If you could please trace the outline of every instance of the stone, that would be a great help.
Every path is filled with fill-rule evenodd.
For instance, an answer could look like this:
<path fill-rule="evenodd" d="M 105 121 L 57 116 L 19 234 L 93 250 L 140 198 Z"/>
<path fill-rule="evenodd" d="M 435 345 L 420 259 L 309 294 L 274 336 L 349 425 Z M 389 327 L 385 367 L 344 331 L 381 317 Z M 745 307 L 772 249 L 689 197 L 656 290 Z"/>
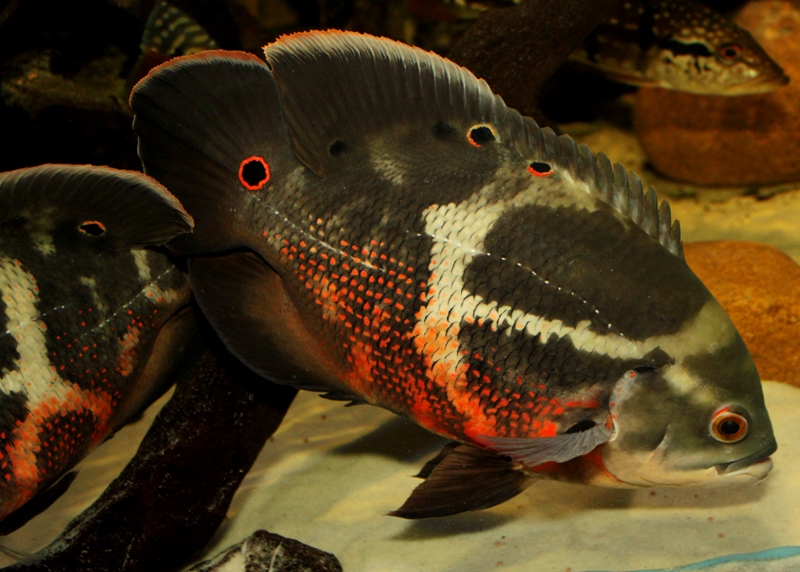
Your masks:
<path fill-rule="evenodd" d="M 800 36 L 800 7 L 787 0 L 765 0 L 748 3 L 734 21 L 748 30 L 791 79 L 790 84 L 770 93 L 735 97 L 703 96 L 656 88 L 640 88 L 634 110 L 634 126 L 645 152 L 655 168 L 667 177 L 700 185 L 765 185 L 800 180 L 800 140 L 796 135 L 800 130 Z"/>
<path fill-rule="evenodd" d="M 292 539 L 262 530 L 258 530 L 249 537 L 240 543 L 226 550 L 209 560 L 199 563 L 186 572 L 342 572 L 341 565 L 334 555 L 311 547 Z"/>
<path fill-rule="evenodd" d="M 785 382 L 800 387 L 800 277 L 800 265 L 774 247 L 758 243 L 738 241 L 684 243 L 686 262 L 715 296 L 737 327 L 752 355 L 762 379 Z"/>

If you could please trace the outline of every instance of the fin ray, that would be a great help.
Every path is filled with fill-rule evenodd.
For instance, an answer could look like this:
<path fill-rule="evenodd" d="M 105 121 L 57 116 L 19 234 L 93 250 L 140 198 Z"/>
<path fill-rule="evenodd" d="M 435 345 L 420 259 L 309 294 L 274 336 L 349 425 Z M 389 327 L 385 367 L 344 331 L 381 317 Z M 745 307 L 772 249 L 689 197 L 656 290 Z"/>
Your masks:
<path fill-rule="evenodd" d="M 249 205 L 259 200 L 259 193 L 270 192 L 276 174 L 283 175 L 299 164 L 292 152 L 277 87 L 266 65 L 250 53 L 229 51 L 207 51 L 196 55 L 177 58 L 156 68 L 133 89 L 130 104 L 135 113 L 134 128 L 139 137 L 139 154 L 146 172 L 168 187 L 195 217 L 196 233 L 172 242 L 171 246 L 186 254 L 219 252 L 247 245 L 246 220 Z M 262 157 L 269 165 L 273 175 L 256 194 L 244 187 L 240 179 L 240 166 L 249 157 Z"/>
<path fill-rule="evenodd" d="M 586 454 L 610 439 L 611 431 L 602 425 L 596 425 L 590 429 L 574 433 L 565 433 L 551 437 L 533 438 L 512 438 L 481 436 L 478 441 L 498 454 L 508 456 L 528 467 L 533 467 L 548 462 L 562 463 Z"/>
<path fill-rule="evenodd" d="M 446 516 L 468 511 L 485 509 L 499 504 L 521 493 L 530 483 L 531 478 L 517 468 L 513 463 L 490 452 L 471 446 L 451 443 L 445 446 L 441 453 L 427 463 L 420 473 L 425 479 L 412 493 L 402 506 L 388 514 L 402 518 L 413 519 Z"/>

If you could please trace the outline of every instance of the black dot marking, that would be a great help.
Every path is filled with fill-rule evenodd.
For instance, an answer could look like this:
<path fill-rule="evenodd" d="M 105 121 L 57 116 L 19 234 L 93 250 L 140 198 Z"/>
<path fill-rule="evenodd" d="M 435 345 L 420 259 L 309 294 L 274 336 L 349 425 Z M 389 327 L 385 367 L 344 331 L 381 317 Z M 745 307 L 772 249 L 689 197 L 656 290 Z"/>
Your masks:
<path fill-rule="evenodd" d="M 568 429 L 565 433 L 567 434 L 583 432 L 588 430 L 596 426 L 596 422 L 592 420 L 583 420 L 576 423 Z"/>
<path fill-rule="evenodd" d="M 240 164 L 239 175 L 239 179 L 242 185 L 249 190 L 253 191 L 261 189 L 270 179 L 270 171 L 268 163 L 262 157 L 256 156 L 251 156 L 246 159 Z"/>
<path fill-rule="evenodd" d="M 446 139 L 450 137 L 455 133 L 456 133 L 456 129 L 450 124 L 444 121 L 439 121 L 433 126 L 432 130 L 433 136 L 437 139 L 442 140 Z"/>
<path fill-rule="evenodd" d="M 541 177 L 551 175 L 553 171 L 551 165 L 543 162 L 535 162 L 537 161 L 531 163 L 528 167 L 528 171 L 532 173 L 533 175 Z"/>
<path fill-rule="evenodd" d="M 329 146 L 329 151 L 332 156 L 339 156 L 347 150 L 347 146 L 345 142 L 341 140 L 336 140 Z"/>
<path fill-rule="evenodd" d="M 85 234 L 92 236 L 97 237 L 101 236 L 105 234 L 106 230 L 104 225 L 98 221 L 87 221 L 79 225 L 79 230 Z"/>
<path fill-rule="evenodd" d="M 480 126 L 476 127 L 473 127 L 469 132 L 468 138 L 471 144 L 478 147 L 486 143 L 489 143 L 495 140 L 495 136 L 490 128 L 486 126 Z"/>

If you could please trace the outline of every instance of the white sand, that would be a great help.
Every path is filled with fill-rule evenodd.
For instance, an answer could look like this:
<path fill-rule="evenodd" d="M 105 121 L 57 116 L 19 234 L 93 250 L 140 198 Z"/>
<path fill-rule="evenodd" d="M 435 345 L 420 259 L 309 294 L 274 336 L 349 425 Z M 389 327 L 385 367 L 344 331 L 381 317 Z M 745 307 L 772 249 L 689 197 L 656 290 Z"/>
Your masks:
<path fill-rule="evenodd" d="M 800 544 L 800 487 L 796 487 L 800 464 L 796 422 L 800 404 L 800 389 L 767 381 L 764 388 L 779 445 L 772 474 L 761 484 L 733 488 L 622 491 L 546 482 L 537 483 L 520 496 L 494 509 L 415 523 L 383 515 L 401 504 L 419 480 L 410 477 L 443 441 L 381 409 L 365 406 L 348 408 L 307 393 L 301 394 L 277 434 L 264 450 L 234 500 L 229 519 L 209 549 L 207 556 L 239 541 L 261 527 L 335 553 L 348 572 L 403 571 L 545 571 L 624 570 L 675 566 L 728 554 Z M 46 512 L 12 535 L 16 548 L 33 551 L 46 543 L 83 507 L 93 499 L 128 459 L 147 421 L 126 429 L 89 458 L 71 490 Z"/>

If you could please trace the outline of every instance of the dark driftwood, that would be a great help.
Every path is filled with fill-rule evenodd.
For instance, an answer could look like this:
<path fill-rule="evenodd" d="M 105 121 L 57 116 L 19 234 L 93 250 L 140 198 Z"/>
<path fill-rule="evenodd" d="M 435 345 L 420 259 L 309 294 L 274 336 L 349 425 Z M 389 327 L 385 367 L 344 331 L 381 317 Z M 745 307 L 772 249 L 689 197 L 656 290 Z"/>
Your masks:
<path fill-rule="evenodd" d="M 537 91 L 574 49 L 578 47 L 597 25 L 612 15 L 621 0 L 525 0 L 519 5 L 489 11 L 463 34 L 447 56 L 487 81 L 494 91 L 500 95 L 509 106 L 525 112 L 531 109 Z"/>
<path fill-rule="evenodd" d="M 177 569 L 208 542 L 224 518 L 234 494 L 265 442 L 277 429 L 296 393 L 292 388 L 272 384 L 252 373 L 231 356 L 216 342 L 207 349 L 189 375 L 179 381 L 174 395 L 158 415 L 133 459 L 93 505 L 73 520 L 54 542 L 33 556 L 33 560 L 12 565 L 4 570 L 19 572 L 79 570 L 84 571 L 164 571 Z"/>

